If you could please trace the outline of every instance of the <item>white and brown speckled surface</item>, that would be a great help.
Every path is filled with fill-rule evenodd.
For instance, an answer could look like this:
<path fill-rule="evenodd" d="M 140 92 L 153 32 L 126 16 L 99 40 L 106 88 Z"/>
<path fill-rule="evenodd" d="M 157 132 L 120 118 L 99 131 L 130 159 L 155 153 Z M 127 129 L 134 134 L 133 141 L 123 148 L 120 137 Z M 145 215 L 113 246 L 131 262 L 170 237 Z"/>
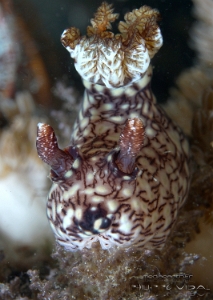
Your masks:
<path fill-rule="evenodd" d="M 141 79 L 132 83 L 129 80 L 125 86 L 110 88 L 108 84 L 100 85 L 92 78 L 92 82 L 84 81 L 85 89 L 85 96 L 77 120 L 74 124 L 70 146 L 65 149 L 64 155 L 58 147 L 53 129 L 45 124 L 38 126 L 37 148 L 40 157 L 52 167 L 50 176 L 54 183 L 49 194 L 47 209 L 47 215 L 58 242 L 67 249 L 73 251 L 86 247 L 90 248 L 93 242 L 99 241 L 104 250 L 114 246 L 129 247 L 162 247 L 175 221 L 179 209 L 186 199 L 189 186 L 189 177 L 188 162 L 189 156 L 188 143 L 180 129 L 175 125 L 157 105 L 150 86 L 152 71 L 151 67 L 140 75 Z M 123 173 L 116 162 L 120 150 L 119 145 L 119 140 L 127 120 L 137 118 L 142 121 L 145 134 L 141 149 L 137 154 L 134 170 L 130 173 Z M 143 30 L 143 16 L 147 21 L 148 27 L 150 19 L 139 14 L 143 9 L 137 10 L 140 28 L 136 32 L 136 41 L 132 44 L 137 47 L 138 34 L 144 37 L 144 46 L 148 47 L 152 37 L 147 37 Z M 159 31 L 156 23 L 157 19 L 152 20 L 149 35 L 153 33 L 153 45 L 159 48 L 159 44 L 155 42 L 155 34 Z M 72 48 L 70 36 L 64 42 L 64 32 L 61 40 L 68 50 Z M 105 29 L 96 34 L 106 42 Z M 133 16 L 135 21 L 135 10 L 133 15 L 129 12 L 128 16 Z M 110 32 L 106 39 L 112 38 Z M 133 27 L 128 25 L 132 34 Z M 97 72 L 105 71 L 98 68 Z M 156 10 L 150 11 L 156 15 Z"/>

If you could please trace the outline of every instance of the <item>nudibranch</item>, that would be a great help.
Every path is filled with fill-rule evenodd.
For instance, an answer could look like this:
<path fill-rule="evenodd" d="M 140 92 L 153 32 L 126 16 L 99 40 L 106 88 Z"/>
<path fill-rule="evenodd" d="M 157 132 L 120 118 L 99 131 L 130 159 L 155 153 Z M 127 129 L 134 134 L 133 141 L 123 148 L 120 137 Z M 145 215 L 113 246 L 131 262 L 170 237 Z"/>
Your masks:
<path fill-rule="evenodd" d="M 150 86 L 152 71 L 150 60 L 162 45 L 162 36 L 157 23 L 159 16 L 158 11 L 146 6 L 134 10 L 125 15 L 125 22 L 120 22 L 118 28 L 120 33 L 115 35 L 110 31 L 112 22 L 119 16 L 113 13 L 112 6 L 104 2 L 98 9 L 87 30 L 87 36 L 80 36 L 79 30 L 75 28 L 70 28 L 64 31 L 61 38 L 62 43 L 70 53 L 73 59 L 77 70 L 83 79 L 85 90 L 84 99 L 72 132 L 70 145 L 62 151 L 59 147 L 56 136 L 52 127 L 46 124 L 38 124 L 37 148 L 40 158 L 51 167 L 50 176 L 53 184 L 48 196 L 47 215 L 58 242 L 68 250 L 72 251 L 81 250 L 85 247 L 90 248 L 93 242 L 99 241 L 103 249 L 108 249 L 112 247 L 130 247 L 161 248 L 164 244 L 167 237 L 176 219 L 178 211 L 183 204 L 187 196 L 189 184 L 189 173 L 188 164 L 189 156 L 188 143 L 180 129 L 169 119 L 161 108 L 157 105 Z"/>

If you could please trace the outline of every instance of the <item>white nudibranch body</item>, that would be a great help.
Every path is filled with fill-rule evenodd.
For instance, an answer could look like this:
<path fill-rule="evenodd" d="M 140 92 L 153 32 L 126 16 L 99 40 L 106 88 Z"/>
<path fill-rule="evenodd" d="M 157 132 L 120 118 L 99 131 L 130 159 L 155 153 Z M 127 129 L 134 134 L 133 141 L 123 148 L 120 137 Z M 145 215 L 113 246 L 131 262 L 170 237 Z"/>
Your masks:
<path fill-rule="evenodd" d="M 90 37 L 89 39 L 80 41 L 73 50 L 69 49 L 71 56 L 75 62 L 75 68 L 84 80 L 91 81 L 94 83 L 103 84 L 108 88 L 123 86 L 128 82 L 128 85 L 138 80 L 146 71 L 150 63 L 150 59 L 148 51 L 142 39 L 142 43 L 133 49 L 125 52 L 122 46 L 122 43 L 120 39 L 115 41 L 103 40 L 96 37 Z M 62 36 L 62 40 L 66 33 L 66 32 Z"/>
<path fill-rule="evenodd" d="M 189 156 L 188 143 L 180 129 L 166 116 L 164 112 L 156 103 L 150 87 L 152 71 L 150 60 L 162 45 L 162 37 L 157 23 L 159 12 L 144 6 L 125 15 L 125 22 L 119 22 L 119 28 L 120 34 L 115 35 L 110 31 L 112 22 L 117 18 L 109 4 L 103 2 L 87 30 L 88 37 L 81 37 L 77 28 L 66 29 L 62 35 L 62 42 L 75 60 L 75 67 L 84 80 L 85 90 L 85 96 L 78 116 L 73 128 L 70 146 L 63 150 L 59 149 L 56 137 L 53 128 L 46 124 L 39 124 L 38 129 L 37 147 L 38 153 L 42 160 L 51 166 L 50 178 L 54 182 L 48 196 L 47 215 L 58 242 L 68 250 L 72 251 L 81 250 L 86 247 L 90 248 L 94 242 L 99 242 L 103 249 L 114 247 L 162 248 L 176 219 L 179 210 L 186 199 L 189 187 L 189 175 L 188 162 Z"/>
<path fill-rule="evenodd" d="M 114 21 L 119 15 L 113 14 L 110 5 L 102 5 L 102 10 L 98 10 L 96 16 L 92 21 L 92 26 L 88 27 L 87 32 L 89 37 L 80 37 L 79 31 L 73 27 L 65 30 L 61 36 L 61 40 L 63 44 L 69 52 L 74 61 L 76 69 L 83 79 L 95 83 L 104 85 L 108 88 L 118 87 L 133 83 L 141 78 L 149 67 L 150 60 L 162 45 L 163 42 L 160 30 L 156 23 L 159 14 L 156 10 L 152 10 L 148 7 L 144 6 L 137 10 L 137 9 L 130 13 L 126 14 L 125 18 L 126 22 L 120 22 L 118 27 L 121 33 L 116 35 L 105 29 L 111 29 L 110 22 Z"/>

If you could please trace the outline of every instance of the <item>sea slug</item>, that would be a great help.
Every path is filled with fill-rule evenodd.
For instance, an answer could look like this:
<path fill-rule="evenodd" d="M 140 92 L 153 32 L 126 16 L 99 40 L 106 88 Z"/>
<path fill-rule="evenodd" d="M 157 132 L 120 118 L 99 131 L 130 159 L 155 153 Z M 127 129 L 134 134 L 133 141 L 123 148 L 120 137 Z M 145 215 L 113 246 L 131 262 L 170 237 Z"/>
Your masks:
<path fill-rule="evenodd" d="M 50 176 L 53 184 L 48 196 L 47 215 L 57 240 L 62 245 L 68 250 L 72 251 L 81 250 L 85 247 L 90 248 L 93 242 L 99 241 L 103 249 L 114 247 L 162 248 L 180 209 L 187 197 L 189 185 L 189 175 L 188 164 L 189 156 L 188 143 L 180 129 L 169 119 L 161 108 L 157 105 L 151 89 L 150 83 L 152 72 L 150 61 L 162 44 L 162 36 L 157 23 L 159 16 L 158 11 L 145 6 L 126 14 L 124 18 L 126 22 L 120 22 L 118 28 L 120 33 L 115 35 L 110 31 L 112 22 L 119 16 L 113 13 L 112 6 L 104 2 L 98 9 L 87 30 L 87 36 L 80 36 L 79 29 L 73 28 L 65 30 L 62 35 L 62 43 L 70 53 L 73 59 L 77 70 L 83 79 L 85 90 L 84 99 L 72 132 L 70 145 L 64 150 L 59 149 L 56 137 L 53 128 L 46 124 L 38 124 L 37 149 L 40 158 L 51 167 Z"/>

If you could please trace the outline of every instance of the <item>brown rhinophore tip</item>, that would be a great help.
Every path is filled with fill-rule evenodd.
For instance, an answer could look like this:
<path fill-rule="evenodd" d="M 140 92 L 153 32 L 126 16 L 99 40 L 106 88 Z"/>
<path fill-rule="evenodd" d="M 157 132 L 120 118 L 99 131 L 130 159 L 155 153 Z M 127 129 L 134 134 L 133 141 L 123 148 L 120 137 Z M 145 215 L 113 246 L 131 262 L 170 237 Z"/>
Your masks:
<path fill-rule="evenodd" d="M 128 174 L 132 173 L 135 167 L 135 160 L 137 156 L 143 145 L 144 135 L 145 134 L 143 124 L 140 118 L 134 118 L 132 119 L 128 119 L 125 124 L 123 131 L 120 136 L 119 144 L 120 148 L 120 151 L 117 158 L 116 163 L 119 169 L 123 172 Z"/>
<path fill-rule="evenodd" d="M 50 165 L 52 170 L 57 176 L 62 177 L 64 176 L 65 172 L 69 170 L 72 166 L 73 160 L 72 156 L 68 153 L 62 150 L 58 147 L 57 139 L 53 129 L 50 125 L 39 123 L 37 129 L 37 138 L 36 143 L 37 151 L 39 156 L 46 164 Z"/>

